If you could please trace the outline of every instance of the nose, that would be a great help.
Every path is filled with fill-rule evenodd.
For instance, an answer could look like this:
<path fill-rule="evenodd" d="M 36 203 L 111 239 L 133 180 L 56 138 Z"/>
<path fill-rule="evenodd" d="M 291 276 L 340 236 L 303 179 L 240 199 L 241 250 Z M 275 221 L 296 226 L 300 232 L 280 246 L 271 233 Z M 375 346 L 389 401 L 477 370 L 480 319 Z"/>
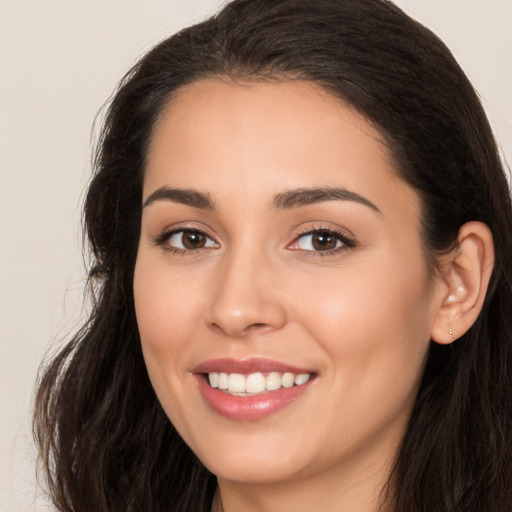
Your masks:
<path fill-rule="evenodd" d="M 286 322 L 286 310 L 281 298 L 282 292 L 279 282 L 279 272 L 259 254 L 246 255 L 239 254 L 227 259 L 222 264 L 222 268 L 217 268 L 212 293 L 212 298 L 206 313 L 206 323 L 213 329 L 227 336 L 234 337 L 243 337 L 256 332 L 267 332 L 282 328 Z"/>

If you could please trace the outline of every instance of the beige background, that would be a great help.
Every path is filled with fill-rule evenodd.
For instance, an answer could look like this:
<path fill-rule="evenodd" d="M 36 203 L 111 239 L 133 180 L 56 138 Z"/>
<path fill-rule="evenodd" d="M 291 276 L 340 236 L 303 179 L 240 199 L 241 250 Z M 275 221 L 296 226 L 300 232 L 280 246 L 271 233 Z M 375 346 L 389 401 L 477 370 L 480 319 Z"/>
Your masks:
<path fill-rule="evenodd" d="M 80 203 L 88 177 L 91 147 L 91 127 L 97 111 L 135 59 L 159 40 L 183 26 L 202 19 L 223 2 L 213 0 L 0 0 L 0 409 L 0 508 L 2 512 L 40 511 L 49 510 L 34 481 L 34 449 L 31 443 L 29 418 L 35 377 L 39 363 L 47 350 L 54 347 L 76 327 L 81 310 L 84 275 L 80 243 Z M 398 5 L 438 33 L 449 46 L 480 92 L 505 155 L 512 162 L 512 0 L 395 0 Z"/>

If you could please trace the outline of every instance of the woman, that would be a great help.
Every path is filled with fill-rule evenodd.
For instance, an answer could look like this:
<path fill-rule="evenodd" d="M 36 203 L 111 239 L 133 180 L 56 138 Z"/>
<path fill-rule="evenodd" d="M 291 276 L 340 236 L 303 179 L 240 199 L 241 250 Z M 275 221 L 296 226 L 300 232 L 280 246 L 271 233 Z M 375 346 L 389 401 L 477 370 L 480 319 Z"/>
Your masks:
<path fill-rule="evenodd" d="M 445 46 L 429 31 L 383 0 L 234 0 L 217 15 L 166 40 L 149 52 L 124 79 L 110 105 L 85 206 L 85 224 L 94 257 L 90 275 L 96 299 L 89 322 L 43 373 L 37 398 L 35 428 L 54 501 L 59 510 L 230 511 L 261 510 L 508 511 L 512 508 L 511 483 L 511 239 L 512 217 L 507 183 L 487 121 L 473 89 Z"/>

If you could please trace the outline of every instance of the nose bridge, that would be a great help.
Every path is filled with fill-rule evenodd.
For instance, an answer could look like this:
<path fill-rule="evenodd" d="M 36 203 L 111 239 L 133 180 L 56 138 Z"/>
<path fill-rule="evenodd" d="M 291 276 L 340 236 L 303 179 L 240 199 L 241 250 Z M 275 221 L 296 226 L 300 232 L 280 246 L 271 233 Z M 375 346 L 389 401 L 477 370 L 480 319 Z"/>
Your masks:
<path fill-rule="evenodd" d="M 277 278 L 277 268 L 269 255 L 250 246 L 230 249 L 221 264 L 214 282 L 215 286 L 206 319 L 209 325 L 229 336 L 243 336 L 257 329 L 262 330 L 270 330 L 282 327 L 286 321 L 286 315 L 284 306 L 279 299 L 278 290 L 274 284 Z"/>

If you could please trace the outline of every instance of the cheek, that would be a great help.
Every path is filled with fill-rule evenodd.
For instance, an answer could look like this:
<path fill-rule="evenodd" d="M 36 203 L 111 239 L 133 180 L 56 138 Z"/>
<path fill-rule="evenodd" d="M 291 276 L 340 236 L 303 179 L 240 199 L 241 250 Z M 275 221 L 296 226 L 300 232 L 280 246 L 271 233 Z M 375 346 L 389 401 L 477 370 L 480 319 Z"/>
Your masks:
<path fill-rule="evenodd" d="M 187 348 L 194 335 L 193 331 L 198 324 L 199 312 L 198 293 L 193 284 L 181 282 L 183 278 L 163 267 L 143 252 L 138 255 L 134 276 L 134 295 L 136 315 L 144 358 L 150 379 L 157 394 L 168 415 L 176 410 L 183 394 L 183 376 L 186 376 L 189 365 Z"/>
<path fill-rule="evenodd" d="M 197 288 L 197 283 L 191 282 L 178 274 L 165 269 L 158 265 L 146 264 L 145 259 L 142 255 L 137 261 L 134 277 L 134 293 L 136 316 L 142 343 L 144 350 L 158 352 L 179 352 L 180 346 L 185 343 L 197 321 L 201 317 L 199 299 L 201 295 Z"/>
<path fill-rule="evenodd" d="M 333 272 L 331 276 L 301 284 L 308 292 L 302 294 L 303 299 L 297 305 L 296 317 L 301 319 L 329 357 L 337 371 L 346 379 L 351 375 L 351 382 L 359 382 L 358 373 L 373 381 L 379 379 L 395 379 L 398 372 L 406 372 L 408 381 L 405 386 L 418 379 L 430 341 L 430 322 L 428 282 L 423 262 L 419 257 L 416 262 L 406 261 L 396 262 L 395 258 L 371 258 L 371 264 L 366 265 L 362 259 L 352 267 L 348 265 Z"/>
<path fill-rule="evenodd" d="M 327 417 L 320 424 L 324 425 L 326 438 L 339 431 L 333 426 L 343 423 L 345 440 L 358 439 L 365 428 L 369 437 L 376 436 L 384 429 L 405 424 L 415 400 L 421 377 L 430 340 L 429 333 L 429 317 L 425 302 L 425 290 L 420 284 L 426 280 L 421 271 L 404 275 L 390 267 L 374 266 L 352 276 L 348 268 L 335 279 L 325 281 L 325 286 L 313 288 L 302 303 L 300 313 L 303 323 L 322 349 L 326 363 L 324 375 L 330 394 L 324 393 L 326 405 L 320 412 Z M 333 447 L 346 442 L 336 434 L 331 439 Z"/>
<path fill-rule="evenodd" d="M 189 400 L 186 387 L 191 385 L 190 366 L 190 345 L 201 316 L 198 298 L 201 294 L 194 285 L 181 274 L 174 272 L 150 258 L 143 251 L 138 257 L 134 275 L 134 297 L 136 314 L 143 354 L 148 374 L 156 394 L 167 415 L 179 431 L 186 432 L 194 430 L 186 413 Z"/>

